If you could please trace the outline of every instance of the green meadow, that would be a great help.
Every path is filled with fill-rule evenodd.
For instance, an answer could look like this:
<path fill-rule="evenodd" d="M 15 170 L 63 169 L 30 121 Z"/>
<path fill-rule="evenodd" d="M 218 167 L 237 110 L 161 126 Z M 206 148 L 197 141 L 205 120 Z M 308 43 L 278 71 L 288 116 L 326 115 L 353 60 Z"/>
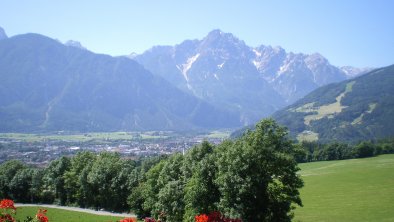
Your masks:
<path fill-rule="evenodd" d="M 330 161 L 307 163 L 299 165 L 301 169 L 300 173 L 304 181 L 304 186 L 301 190 L 301 196 L 304 207 L 298 207 L 295 212 L 295 216 L 294 221 L 311 222 L 316 222 L 321 221 L 327 222 L 336 221 L 341 222 L 386 221 L 394 221 L 394 154 L 389 154 L 371 158 L 336 161 Z"/>
<path fill-rule="evenodd" d="M 125 218 L 124 217 L 120 217 L 108 216 L 98 215 L 87 213 L 67 210 L 52 208 L 43 208 L 47 210 L 47 215 L 50 222 L 113 222 L 118 221 Z M 28 216 L 34 217 L 40 207 L 22 206 L 24 207 L 17 207 L 17 213 L 14 219 L 22 221 Z"/>

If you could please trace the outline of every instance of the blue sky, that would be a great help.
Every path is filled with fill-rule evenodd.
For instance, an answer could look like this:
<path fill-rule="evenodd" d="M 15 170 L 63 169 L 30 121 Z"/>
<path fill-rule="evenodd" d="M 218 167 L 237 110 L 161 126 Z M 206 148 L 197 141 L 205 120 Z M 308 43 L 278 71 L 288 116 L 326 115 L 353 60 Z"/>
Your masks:
<path fill-rule="evenodd" d="M 186 39 L 201 39 L 210 31 L 218 28 L 225 32 L 230 32 L 251 46 L 266 45 L 280 45 L 288 51 L 308 53 L 319 52 L 333 64 L 338 66 L 349 65 L 360 67 L 378 67 L 394 64 L 394 0 L 273 0 L 269 1 L 261 0 L 200 0 L 196 1 L 184 0 L 110 0 L 1 0 L 0 5 L 0 24 L 9 36 L 31 32 L 43 34 L 64 42 L 71 39 L 79 41 L 91 51 L 113 55 L 124 55 L 133 52 L 140 53 L 155 45 L 175 45 Z"/>

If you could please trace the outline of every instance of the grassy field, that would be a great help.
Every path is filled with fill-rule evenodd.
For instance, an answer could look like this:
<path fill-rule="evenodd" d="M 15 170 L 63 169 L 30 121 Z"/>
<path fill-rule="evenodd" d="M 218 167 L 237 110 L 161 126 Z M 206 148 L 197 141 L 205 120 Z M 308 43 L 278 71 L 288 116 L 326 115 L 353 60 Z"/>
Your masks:
<path fill-rule="evenodd" d="M 340 113 L 345 107 L 341 105 L 341 101 L 343 97 L 344 98 L 346 94 L 352 91 L 352 88 L 355 82 L 354 81 L 347 83 L 345 91 L 338 96 L 336 98 L 336 102 L 334 103 L 329 104 L 321 106 L 316 110 L 317 114 L 308 115 L 304 117 L 304 121 L 305 125 L 310 125 L 310 122 L 314 120 L 318 120 L 323 118 L 326 117 L 330 118 L 333 114 Z"/>
<path fill-rule="evenodd" d="M 301 197 L 303 201 L 304 207 L 296 209 L 294 221 L 311 222 L 315 222 L 322 221 L 326 222 L 337 221 L 341 222 L 343 221 L 350 222 L 355 221 L 359 222 L 368 221 L 394 221 L 394 155 L 382 155 L 378 157 L 338 161 L 329 161 L 300 164 L 301 174 L 305 184 L 301 191 Z"/>
<path fill-rule="evenodd" d="M 121 217 L 105 216 L 97 215 L 86 213 L 79 212 L 60 209 L 50 208 L 44 208 L 48 210 L 47 215 L 50 222 L 114 222 L 125 218 Z M 30 216 L 34 217 L 37 212 L 38 207 L 29 207 L 26 206 L 22 207 L 17 207 L 17 213 L 14 219 L 22 221 L 26 219 L 26 216 Z"/>
<path fill-rule="evenodd" d="M 207 137 L 208 138 L 213 138 L 224 139 L 228 139 L 230 137 L 231 131 L 213 131 L 209 133 Z"/>

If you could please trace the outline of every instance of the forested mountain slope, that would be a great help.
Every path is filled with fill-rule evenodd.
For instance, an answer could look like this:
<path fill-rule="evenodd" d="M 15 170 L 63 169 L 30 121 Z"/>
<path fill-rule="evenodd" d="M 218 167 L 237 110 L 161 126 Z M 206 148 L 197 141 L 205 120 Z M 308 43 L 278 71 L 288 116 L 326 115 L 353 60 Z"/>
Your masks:
<path fill-rule="evenodd" d="M 375 139 L 386 137 L 390 137 L 394 135 L 394 65 L 374 70 L 366 74 L 356 78 L 322 87 L 314 91 L 292 105 L 280 111 L 276 112 L 273 116 L 278 122 L 288 127 L 291 133 L 299 139 L 327 141 L 337 140 L 348 141 Z"/>

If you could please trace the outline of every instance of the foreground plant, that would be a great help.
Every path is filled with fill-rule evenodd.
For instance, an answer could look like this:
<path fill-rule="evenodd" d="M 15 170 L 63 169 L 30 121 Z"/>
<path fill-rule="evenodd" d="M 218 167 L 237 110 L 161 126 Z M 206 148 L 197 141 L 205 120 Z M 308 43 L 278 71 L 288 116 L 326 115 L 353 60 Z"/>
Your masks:
<path fill-rule="evenodd" d="M 12 216 L 16 214 L 16 208 L 14 204 L 13 200 L 8 199 L 4 199 L 0 201 L 0 210 L 1 208 L 0 222 L 16 222 L 15 218 Z M 29 216 L 22 222 L 47 222 L 49 221 L 47 216 L 46 215 L 47 210 L 43 209 L 39 209 L 37 213 L 34 218 Z"/>
<path fill-rule="evenodd" d="M 16 213 L 16 208 L 13 201 L 8 199 L 3 199 L 2 201 L 1 199 L 0 205 L 1 213 L 0 218 L 0 222 L 15 222 L 15 220 L 12 215 L 15 215 Z"/>
<path fill-rule="evenodd" d="M 119 221 L 120 222 L 137 222 L 137 219 L 135 218 L 125 218 Z"/>
<path fill-rule="evenodd" d="M 49 221 L 47 216 L 46 215 L 47 210 L 43 209 L 39 209 L 37 215 L 36 213 L 36 217 L 35 219 L 37 220 L 33 220 L 31 221 L 38 222 L 47 222 Z"/>
<path fill-rule="evenodd" d="M 235 219 L 227 218 L 219 212 L 218 211 L 214 211 L 207 215 L 206 214 L 202 214 L 195 216 L 195 222 L 242 222 L 242 220 L 240 219 Z"/>

